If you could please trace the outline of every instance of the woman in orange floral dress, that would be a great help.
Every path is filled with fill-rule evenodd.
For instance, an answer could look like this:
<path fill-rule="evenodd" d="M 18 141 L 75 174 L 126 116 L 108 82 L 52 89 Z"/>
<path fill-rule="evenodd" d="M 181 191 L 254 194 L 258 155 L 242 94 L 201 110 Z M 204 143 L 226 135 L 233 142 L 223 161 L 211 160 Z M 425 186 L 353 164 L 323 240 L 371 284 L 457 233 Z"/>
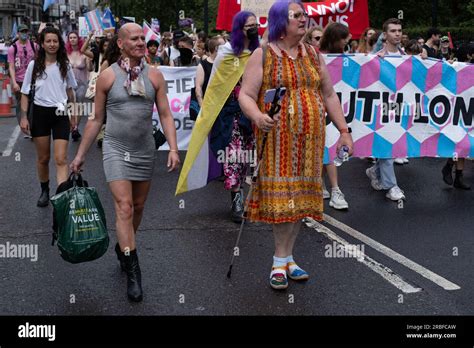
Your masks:
<path fill-rule="evenodd" d="M 345 120 L 339 100 L 335 92 L 323 59 L 311 46 L 301 43 L 305 30 L 307 15 L 300 1 L 276 2 L 269 11 L 269 44 L 255 51 L 247 64 L 239 100 L 243 112 L 256 126 L 257 151 L 260 157 L 263 134 L 269 133 L 257 181 L 247 202 L 247 220 L 272 224 L 275 241 L 275 252 L 272 270 L 270 276 L 270 286 L 275 289 L 286 289 L 288 285 L 287 276 L 295 280 L 307 280 L 310 276 L 294 262 L 293 249 L 303 218 L 308 217 L 321 221 L 323 217 L 322 172 L 325 141 L 325 113 L 327 113 L 341 133 L 337 148 L 347 144 L 351 155 L 353 145 L 350 131 Z M 285 86 L 287 91 L 281 102 L 281 112 L 272 118 L 265 114 L 264 95 L 266 90 Z"/>

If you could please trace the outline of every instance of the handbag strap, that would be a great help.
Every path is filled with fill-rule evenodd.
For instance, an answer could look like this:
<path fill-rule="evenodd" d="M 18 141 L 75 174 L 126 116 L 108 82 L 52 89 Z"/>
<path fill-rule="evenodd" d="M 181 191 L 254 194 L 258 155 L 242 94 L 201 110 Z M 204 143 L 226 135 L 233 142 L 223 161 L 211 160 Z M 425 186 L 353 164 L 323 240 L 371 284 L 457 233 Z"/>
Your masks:
<path fill-rule="evenodd" d="M 34 73 L 35 64 L 37 64 L 34 61 L 33 65 L 31 81 L 30 88 L 30 102 L 34 102 L 35 93 L 36 83 L 36 77 Z"/>

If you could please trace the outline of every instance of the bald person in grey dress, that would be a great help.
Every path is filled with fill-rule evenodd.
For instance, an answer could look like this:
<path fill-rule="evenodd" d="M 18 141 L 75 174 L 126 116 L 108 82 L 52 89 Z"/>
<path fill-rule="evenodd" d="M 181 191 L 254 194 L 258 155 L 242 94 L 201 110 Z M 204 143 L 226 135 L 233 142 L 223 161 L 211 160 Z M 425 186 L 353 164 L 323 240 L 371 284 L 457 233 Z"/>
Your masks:
<path fill-rule="evenodd" d="M 79 172 L 85 161 L 85 155 L 99 132 L 103 123 L 105 109 L 107 109 L 107 125 L 103 148 L 104 170 L 109 187 L 113 195 L 116 215 L 116 226 L 118 241 L 116 252 L 122 268 L 127 274 L 127 294 L 130 300 L 137 302 L 142 301 L 141 275 L 136 248 L 135 236 L 141 221 L 145 203 L 150 187 L 156 150 L 152 134 L 152 122 L 153 106 L 156 102 L 161 123 L 170 149 L 167 165 L 170 171 L 178 169 L 180 162 L 178 154 L 175 125 L 166 94 L 166 84 L 161 71 L 142 65 L 146 47 L 145 36 L 141 27 L 133 22 L 122 26 L 119 32 L 118 44 L 122 51 L 122 59 L 101 73 L 96 85 L 95 108 L 95 117 L 89 120 L 85 128 L 84 135 L 76 156 L 70 167 L 73 172 Z M 138 79 L 132 80 L 127 68 L 143 67 Z M 140 86 L 128 83 L 135 89 L 126 88 L 129 80 L 141 82 Z"/>

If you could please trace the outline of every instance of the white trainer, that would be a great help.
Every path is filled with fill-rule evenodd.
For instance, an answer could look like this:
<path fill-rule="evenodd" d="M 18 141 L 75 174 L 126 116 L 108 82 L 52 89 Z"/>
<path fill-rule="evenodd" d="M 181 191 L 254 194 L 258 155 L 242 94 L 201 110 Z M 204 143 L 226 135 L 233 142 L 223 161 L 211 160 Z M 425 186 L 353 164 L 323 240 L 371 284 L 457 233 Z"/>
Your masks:
<path fill-rule="evenodd" d="M 397 186 L 394 186 L 387 192 L 386 197 L 392 200 L 393 201 L 405 200 L 406 198 L 403 191 Z"/>
<path fill-rule="evenodd" d="M 395 164 L 402 165 L 405 163 L 404 160 L 404 158 L 395 158 L 394 161 Z"/>
<path fill-rule="evenodd" d="M 366 169 L 366 174 L 369 178 L 371 181 L 371 185 L 374 190 L 379 191 L 383 190 L 383 188 L 379 181 L 375 172 L 375 168 L 373 167 L 369 167 L 371 168 Z"/>
<path fill-rule="evenodd" d="M 324 181 L 323 184 L 323 199 L 329 199 L 331 197 L 330 194 L 326 188 Z"/>
<path fill-rule="evenodd" d="M 331 201 L 330 199 L 329 205 L 335 209 L 339 210 L 346 209 L 349 207 L 344 195 L 340 189 L 339 188 L 335 190 L 332 190 Z"/>
<path fill-rule="evenodd" d="M 366 174 L 369 178 L 370 180 L 374 180 L 378 181 L 378 178 L 376 174 L 375 167 L 373 166 L 371 167 L 366 169 Z"/>
<path fill-rule="evenodd" d="M 404 164 L 408 164 L 409 162 L 408 157 L 405 157 L 403 160 Z"/>

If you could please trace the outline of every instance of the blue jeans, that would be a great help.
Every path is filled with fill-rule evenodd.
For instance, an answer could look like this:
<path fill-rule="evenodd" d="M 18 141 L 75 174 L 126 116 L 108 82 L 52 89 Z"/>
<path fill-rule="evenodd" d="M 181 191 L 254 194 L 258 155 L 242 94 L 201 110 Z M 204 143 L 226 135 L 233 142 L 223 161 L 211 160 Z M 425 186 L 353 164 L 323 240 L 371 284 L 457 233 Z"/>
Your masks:
<path fill-rule="evenodd" d="M 375 168 L 375 172 L 379 181 L 383 188 L 383 189 L 388 190 L 392 188 L 397 185 L 397 181 L 394 170 L 394 159 L 378 159 L 374 167 Z"/>

